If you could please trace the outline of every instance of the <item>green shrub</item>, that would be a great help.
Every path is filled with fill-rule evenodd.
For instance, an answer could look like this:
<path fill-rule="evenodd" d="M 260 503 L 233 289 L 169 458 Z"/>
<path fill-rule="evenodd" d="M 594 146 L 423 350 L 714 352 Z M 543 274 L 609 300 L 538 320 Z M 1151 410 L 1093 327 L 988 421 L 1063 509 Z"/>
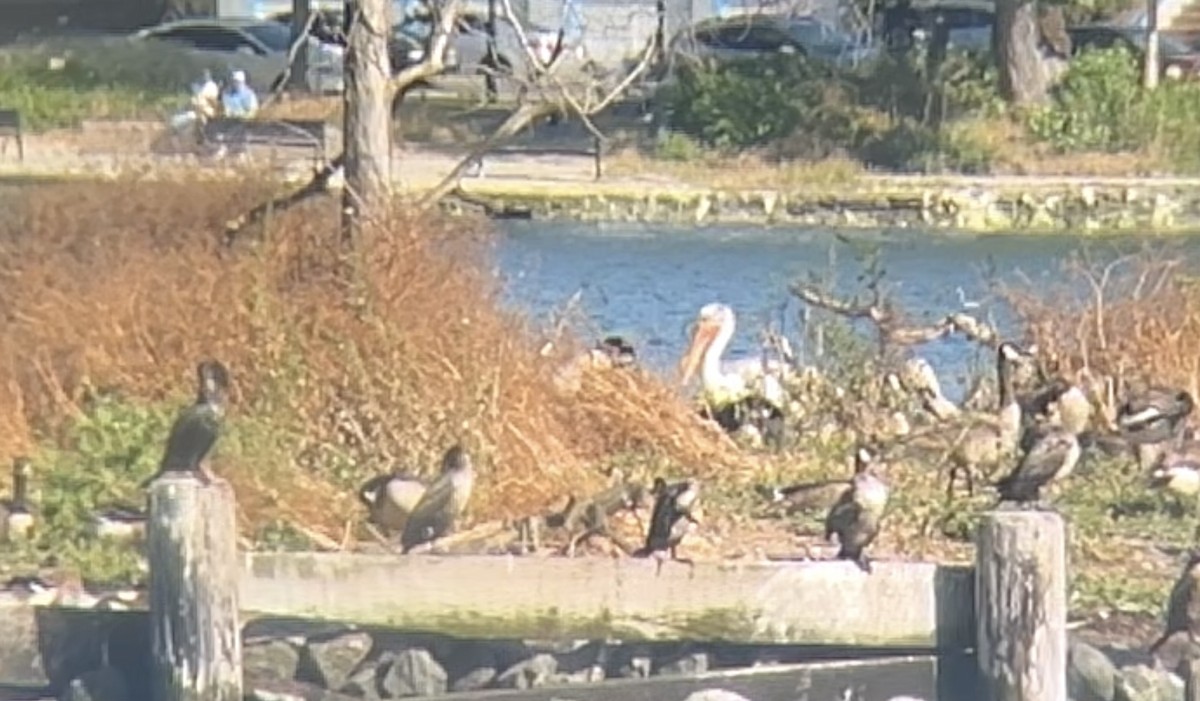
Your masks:
<path fill-rule="evenodd" d="M 667 99 L 672 127 L 689 134 L 707 146 L 735 149 L 765 145 L 790 135 L 804 120 L 807 115 L 825 102 L 832 79 L 830 72 L 822 66 L 798 56 L 779 56 L 766 59 L 754 59 L 723 62 L 685 64 L 678 72 L 678 80 L 670 89 Z"/>
<path fill-rule="evenodd" d="M 835 72 L 826 65 L 793 55 L 715 63 L 699 62 L 685 66 L 668 96 L 672 127 L 689 136 L 687 144 L 731 150 L 768 146 L 778 158 L 822 158 L 837 154 L 855 155 L 871 165 L 909 170 L 920 169 L 965 168 L 974 172 L 985 171 L 990 157 L 986 145 L 940 134 L 929 126 L 936 99 L 945 119 L 969 112 L 996 111 L 999 100 L 995 85 L 995 73 L 980 57 L 952 54 L 938 72 L 946 82 L 935 91 L 925 76 L 923 60 L 914 56 L 896 57 L 886 55 L 853 71 Z M 671 142 L 671 158 L 686 157 L 681 143 Z"/>
<path fill-rule="evenodd" d="M 19 45 L 0 54 L 0 105 L 20 110 L 32 129 L 78 125 L 83 119 L 118 118 L 164 114 L 184 103 L 191 83 L 197 80 L 204 69 L 223 70 L 223 64 L 202 59 L 171 46 L 154 43 L 135 43 L 120 41 L 77 40 L 31 45 Z"/>
<path fill-rule="evenodd" d="M 1028 115 L 1028 128 L 1033 135 L 1061 152 L 1100 151 L 1144 151 L 1161 155 L 1165 160 L 1182 169 L 1195 170 L 1200 164 L 1200 126 L 1194 118 L 1200 108 L 1200 85 L 1190 82 L 1165 81 L 1154 91 L 1147 92 L 1141 88 L 1141 74 L 1136 58 L 1122 48 L 1086 52 L 1073 62 L 1063 80 L 1053 93 L 1053 103 Z"/>

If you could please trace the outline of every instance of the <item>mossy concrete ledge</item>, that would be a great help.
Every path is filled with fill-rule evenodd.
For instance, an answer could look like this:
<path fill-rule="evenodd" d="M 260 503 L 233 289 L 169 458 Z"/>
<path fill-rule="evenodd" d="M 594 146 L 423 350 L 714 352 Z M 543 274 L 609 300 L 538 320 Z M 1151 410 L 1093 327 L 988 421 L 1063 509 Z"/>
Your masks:
<path fill-rule="evenodd" d="M 319 618 L 398 627 L 480 638 L 565 637 L 614 637 L 626 640 L 719 640 L 737 642 L 839 645 L 960 651 L 974 644 L 974 582 L 972 569 L 924 563 L 876 563 L 870 575 L 848 562 L 697 563 L 694 567 L 667 561 L 659 571 L 654 560 L 472 556 L 386 556 L 325 553 L 246 553 L 240 589 L 242 609 L 258 614 Z"/>

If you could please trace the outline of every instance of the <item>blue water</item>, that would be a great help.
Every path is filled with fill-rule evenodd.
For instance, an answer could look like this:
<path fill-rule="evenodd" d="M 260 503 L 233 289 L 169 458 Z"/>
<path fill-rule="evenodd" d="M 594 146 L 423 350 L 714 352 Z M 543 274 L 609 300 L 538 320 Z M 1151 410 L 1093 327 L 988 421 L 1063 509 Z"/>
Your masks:
<path fill-rule="evenodd" d="M 893 298 L 914 322 L 931 322 L 957 309 L 992 319 L 1006 335 L 1019 332 L 1009 308 L 988 296 L 988 276 L 1013 284 L 1025 280 L 1035 288 L 1059 283 L 1063 262 L 1072 252 L 1085 250 L 1092 259 L 1102 261 L 1144 246 L 1193 249 L 1200 238 L 1182 236 L 1152 241 L 1124 235 L 1089 239 L 1071 235 L 975 235 L 902 229 L 843 233 L 824 229 L 728 227 L 697 228 L 662 225 L 519 222 L 503 222 L 504 235 L 499 245 L 499 265 L 511 301 L 545 321 L 579 290 L 594 335 L 621 334 L 634 342 L 644 363 L 661 371 L 677 362 L 686 341 L 686 328 L 702 305 L 715 300 L 730 304 L 738 315 L 738 331 L 726 356 L 732 358 L 758 352 L 757 332 L 772 321 L 796 343 L 801 304 L 787 293 L 787 283 L 814 274 L 825 275 L 832 267 L 840 290 L 861 289 L 854 279 L 863 269 L 855 257 L 877 249 Z M 918 347 L 946 380 L 949 394 L 958 395 L 962 377 L 977 357 L 977 348 L 955 336 Z M 979 308 L 962 309 L 958 287 L 968 301 L 980 301 Z"/>

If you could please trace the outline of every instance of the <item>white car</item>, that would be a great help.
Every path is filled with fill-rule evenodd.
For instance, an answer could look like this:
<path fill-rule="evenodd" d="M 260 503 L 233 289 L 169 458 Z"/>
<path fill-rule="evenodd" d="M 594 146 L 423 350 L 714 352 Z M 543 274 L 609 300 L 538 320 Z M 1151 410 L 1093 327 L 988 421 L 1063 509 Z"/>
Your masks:
<path fill-rule="evenodd" d="M 183 19 L 145 28 L 132 35 L 135 41 L 163 41 L 177 44 L 227 67 L 227 73 L 236 70 L 244 71 L 252 88 L 261 93 L 270 92 L 278 83 L 286 69 L 293 36 L 290 26 L 276 21 L 251 19 Z M 326 43 L 311 37 L 306 38 L 308 64 L 307 87 L 312 93 L 341 92 L 344 87 L 344 47 Z"/>

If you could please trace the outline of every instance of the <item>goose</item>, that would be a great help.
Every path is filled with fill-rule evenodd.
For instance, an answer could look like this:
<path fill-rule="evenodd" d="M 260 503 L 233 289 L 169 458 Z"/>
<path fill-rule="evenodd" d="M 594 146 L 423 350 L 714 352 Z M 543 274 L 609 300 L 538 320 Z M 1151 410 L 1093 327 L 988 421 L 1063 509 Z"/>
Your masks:
<path fill-rule="evenodd" d="M 732 308 L 725 304 L 713 302 L 704 306 L 699 311 L 688 348 L 680 362 L 681 383 L 686 385 L 699 369 L 705 403 L 710 407 L 718 410 L 725 405 L 742 403 L 755 394 L 778 411 L 780 416 L 786 403 L 786 393 L 777 375 L 785 371 L 781 363 L 771 363 L 761 359 L 746 359 L 722 363 L 721 358 L 733 336 L 736 326 L 736 318 Z"/>
<path fill-rule="evenodd" d="M 672 560 L 689 561 L 678 557 L 677 548 L 693 525 L 698 525 L 694 512 L 699 499 L 700 485 L 698 481 L 689 479 L 669 484 L 661 477 L 656 477 L 651 492 L 655 499 L 650 522 L 644 546 L 633 554 L 634 557 L 647 557 L 666 551 Z"/>
<path fill-rule="evenodd" d="M 1024 503 L 1039 501 L 1041 489 L 1070 475 L 1079 461 L 1081 454 L 1081 447 L 1075 434 L 1061 426 L 1046 425 L 1037 430 L 1028 450 L 1014 469 L 995 484 L 1001 501 Z"/>
<path fill-rule="evenodd" d="M 220 361 L 206 360 L 197 365 L 197 397 L 194 403 L 180 411 L 170 431 L 164 456 L 157 473 L 142 483 L 143 488 L 159 476 L 168 473 L 192 474 L 207 484 L 215 478 L 207 463 L 210 452 L 219 438 L 229 384 L 229 373 Z"/>
<path fill-rule="evenodd" d="M 1150 645 L 1149 652 L 1152 656 L 1175 634 L 1185 632 L 1192 643 L 1200 642 L 1200 550 L 1194 549 L 1190 553 L 1182 572 L 1173 587 L 1168 600 L 1164 633 Z"/>
<path fill-rule="evenodd" d="M 457 519 L 462 515 L 473 491 L 475 472 L 469 455 L 461 444 L 455 444 L 445 454 L 442 461 L 442 471 L 438 478 L 431 484 L 414 507 L 401 534 L 401 552 L 408 552 L 418 546 L 446 536 L 454 531 Z"/>
<path fill-rule="evenodd" d="M 1026 353 L 1015 344 L 1007 341 L 1000 344 L 997 349 L 996 369 L 999 391 L 999 406 L 996 414 L 968 417 L 969 425 L 959 433 L 948 457 L 951 465 L 947 495 L 952 495 L 956 478 L 960 473 L 964 475 L 969 495 L 974 493 L 974 474 L 980 467 L 996 465 L 1018 450 L 1022 423 L 1022 411 L 1015 394 L 1011 369 L 1015 363 L 1027 357 Z"/>
<path fill-rule="evenodd" d="M 1185 422 L 1194 409 L 1194 400 L 1187 391 L 1156 387 L 1152 387 L 1140 393 L 1129 396 L 1117 411 L 1117 427 L 1123 437 L 1134 446 L 1139 467 L 1146 471 L 1151 468 L 1168 448 L 1178 445 Z"/>
<path fill-rule="evenodd" d="M 399 471 L 375 476 L 360 486 L 358 493 L 359 500 L 368 509 L 369 522 L 381 528 L 385 534 L 390 535 L 403 531 L 405 524 L 426 492 L 426 485 L 416 477 Z"/>
<path fill-rule="evenodd" d="M 827 514 L 825 522 L 825 539 L 830 540 L 837 534 L 839 550 L 835 558 L 854 562 L 865 572 L 871 572 L 871 565 L 864 552 L 878 535 L 881 521 L 889 499 L 889 489 L 876 473 L 877 467 L 877 457 L 865 447 L 860 447 L 855 454 L 855 473 L 850 484 Z"/>
<path fill-rule="evenodd" d="M 116 505 L 98 510 L 91 515 L 89 530 L 94 537 L 122 541 L 134 540 L 144 536 L 147 517 L 144 511 L 123 505 Z"/>
<path fill-rule="evenodd" d="M 3 531 L 0 535 L 0 541 L 12 541 L 28 539 L 36 521 L 32 507 L 29 501 L 29 482 L 32 475 L 32 461 L 26 457 L 18 457 L 13 460 L 12 475 L 12 497 L 0 502 L 0 515 L 3 519 L 0 525 Z"/>

